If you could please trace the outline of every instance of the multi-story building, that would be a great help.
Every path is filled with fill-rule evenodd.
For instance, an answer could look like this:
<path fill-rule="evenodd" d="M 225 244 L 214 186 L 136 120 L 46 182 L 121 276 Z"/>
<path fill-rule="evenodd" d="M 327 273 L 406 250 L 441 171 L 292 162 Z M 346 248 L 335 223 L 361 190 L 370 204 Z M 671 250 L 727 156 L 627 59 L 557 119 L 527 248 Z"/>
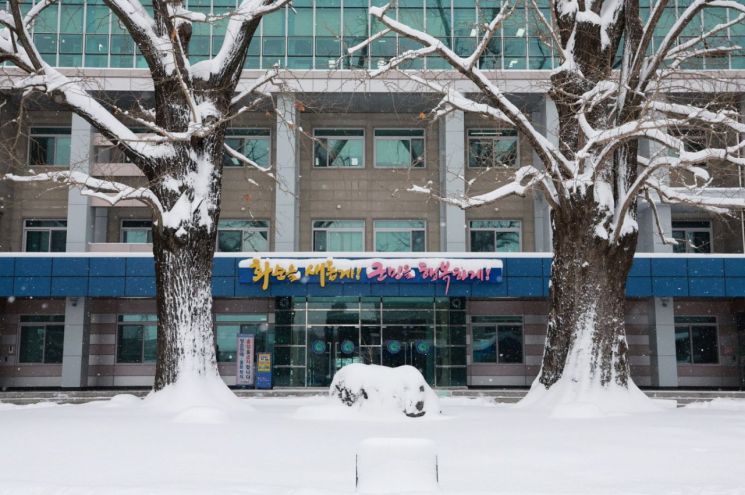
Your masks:
<path fill-rule="evenodd" d="M 436 386 L 528 386 L 538 372 L 545 338 L 551 241 L 548 207 L 539 195 L 506 199 L 498 205 L 462 210 L 405 190 L 412 184 L 435 183 L 443 194 L 476 193 L 495 188 L 516 166 L 537 160 L 518 133 L 468 113 L 454 112 L 435 122 L 422 119 L 438 99 L 398 76 L 368 81 L 360 69 L 373 68 L 411 45 L 391 34 L 351 57 L 342 54 L 378 29 L 368 18 L 368 0 L 294 0 L 294 11 L 285 9 L 265 18 L 250 48 L 244 77 L 249 81 L 277 63 L 290 90 L 275 94 L 275 105 L 241 117 L 229 132 L 229 143 L 261 165 L 272 165 L 277 180 L 226 157 L 214 284 L 219 369 L 229 384 L 235 383 L 236 335 L 255 334 L 257 350 L 272 352 L 275 386 L 326 386 L 336 368 L 354 361 L 416 366 Z M 0 387 L 98 387 L 150 385 L 154 374 L 156 324 L 149 210 L 133 200 L 114 206 L 52 184 L 1 182 L 0 222 Z M 673 247 L 658 240 L 651 212 L 641 206 L 639 251 L 628 284 L 627 329 L 633 378 L 644 387 L 742 387 L 745 365 L 745 232 L 742 216 L 713 216 L 695 209 L 658 205 L 665 232 L 684 241 Z M 151 80 L 129 37 L 99 0 L 63 0 L 48 8 L 35 25 L 33 36 L 45 60 L 69 73 L 87 76 L 105 98 L 123 103 L 150 98 Z M 25 102 L 24 118 L 15 122 L 22 97 L 5 91 L 0 109 L 6 169 L 18 172 L 73 168 L 134 183 L 144 179 L 83 119 L 60 110 L 43 98 Z M 501 280 L 445 284 L 429 280 L 340 283 L 274 283 L 266 288 L 240 276 L 239 262 L 256 256 L 271 260 L 320 257 L 380 258 L 395 267 L 400 256 L 425 263 L 503 263 Z M 555 138 L 556 109 L 546 94 L 548 76 L 556 61 L 531 13 L 520 6 L 491 44 L 479 64 L 529 114 L 536 125 Z M 488 2 L 468 0 L 399 0 L 398 17 L 433 34 L 461 51 L 475 45 L 474 23 Z M 735 89 L 745 74 L 745 53 L 735 52 L 697 61 L 690 69 L 714 70 Z M 194 26 L 192 60 L 215 54 L 224 27 Z M 410 64 L 466 90 L 468 86 L 434 57 Z M 233 0 L 201 0 L 190 8 L 208 12 L 233 6 Z M 737 172 L 717 175 L 717 187 L 739 188 L 740 176 Z M 745 45 L 745 26 L 729 27 L 726 36 Z M 728 95 L 731 103 L 744 107 L 745 87 Z M 666 16 L 674 18 L 685 0 L 671 0 Z M 701 29 L 713 21 L 702 16 Z"/>

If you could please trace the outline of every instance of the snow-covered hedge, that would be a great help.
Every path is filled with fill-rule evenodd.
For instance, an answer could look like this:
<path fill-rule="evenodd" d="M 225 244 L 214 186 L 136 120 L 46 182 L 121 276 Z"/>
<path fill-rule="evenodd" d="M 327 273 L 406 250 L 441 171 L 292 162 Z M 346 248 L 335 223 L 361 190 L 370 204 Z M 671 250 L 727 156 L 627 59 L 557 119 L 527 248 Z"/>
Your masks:
<path fill-rule="evenodd" d="M 420 372 L 412 366 L 402 366 L 394 368 L 356 363 L 345 366 L 336 372 L 328 394 L 348 406 L 368 410 L 400 412 L 410 417 L 421 417 L 428 413 L 431 415 L 440 413 L 439 399 L 429 386 Z"/>

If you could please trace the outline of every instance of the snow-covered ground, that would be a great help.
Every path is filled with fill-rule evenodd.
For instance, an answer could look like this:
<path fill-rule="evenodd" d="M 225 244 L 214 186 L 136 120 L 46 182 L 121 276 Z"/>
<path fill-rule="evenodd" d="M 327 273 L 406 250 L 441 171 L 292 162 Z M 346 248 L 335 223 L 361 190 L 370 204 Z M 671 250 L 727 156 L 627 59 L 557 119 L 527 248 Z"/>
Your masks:
<path fill-rule="evenodd" d="M 50 405 L 16 406 L 0 403 L 0 494 L 87 494 L 180 494 L 291 494 L 295 495 L 350 494 L 355 492 L 355 456 L 362 440 L 378 437 L 429 439 L 433 442 L 439 459 L 440 494 L 501 493 L 530 494 L 745 494 L 745 401 L 723 400 L 678 409 L 662 408 L 656 412 L 586 418 L 551 417 L 550 413 L 491 403 L 483 399 L 442 398 L 442 415 L 412 419 L 404 416 L 374 416 L 331 403 L 325 398 L 262 398 L 241 400 L 237 406 L 219 409 L 197 406 L 181 411 L 149 406 L 132 396 L 118 396 L 111 401 L 78 405 Z M 376 484 L 383 487 L 399 473 L 380 473 Z M 407 445 L 399 440 L 389 448 L 389 458 L 396 460 L 396 445 Z"/>

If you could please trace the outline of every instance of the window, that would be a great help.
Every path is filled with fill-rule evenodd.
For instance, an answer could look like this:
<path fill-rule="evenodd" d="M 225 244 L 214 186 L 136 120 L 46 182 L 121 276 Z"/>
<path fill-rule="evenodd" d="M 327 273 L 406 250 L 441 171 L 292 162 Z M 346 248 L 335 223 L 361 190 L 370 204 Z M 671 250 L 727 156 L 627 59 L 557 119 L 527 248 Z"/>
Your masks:
<path fill-rule="evenodd" d="M 360 168 L 364 167 L 364 131 L 359 129 L 315 129 L 314 134 L 315 139 L 314 146 L 314 166 L 321 168 L 335 167 L 344 168 Z"/>
<path fill-rule="evenodd" d="M 42 220 L 30 219 L 24 221 L 24 251 L 29 252 L 66 252 L 66 220 Z"/>
<path fill-rule="evenodd" d="M 472 316 L 472 328 L 473 340 L 472 349 L 473 363 L 503 364 L 508 363 L 523 363 L 523 330 L 521 317 L 501 316 Z"/>
<path fill-rule="evenodd" d="M 375 129 L 375 166 L 381 168 L 422 168 L 425 164 L 425 159 L 424 130 L 420 129 Z"/>
<path fill-rule="evenodd" d="M 268 319 L 266 314 L 216 314 L 216 353 L 218 362 L 235 362 L 237 349 L 237 338 L 239 334 L 248 334 L 256 336 L 254 346 L 256 352 L 268 352 Z"/>
<path fill-rule="evenodd" d="M 117 357 L 117 363 L 152 363 L 156 361 L 157 347 L 157 317 L 153 314 L 128 314 L 124 315 L 119 315 L 118 322 Z"/>
<path fill-rule="evenodd" d="M 718 364 L 718 350 L 717 325 L 715 317 L 695 317 L 675 317 L 676 358 L 678 363 L 701 364 Z"/>
<path fill-rule="evenodd" d="M 423 220 L 376 220 L 374 223 L 375 251 L 382 252 L 422 252 L 426 250 L 426 222 Z"/>
<path fill-rule="evenodd" d="M 271 144 L 270 131 L 267 129 L 228 129 L 226 132 L 225 143 L 233 149 L 254 162 L 259 166 L 266 167 L 270 166 L 270 154 Z M 225 152 L 223 162 L 225 166 L 242 166 L 243 162 Z"/>
<path fill-rule="evenodd" d="M 69 128 L 31 128 L 30 134 L 28 162 L 30 166 L 44 165 L 65 166 L 69 166 L 70 162 L 70 158 L 71 132 Z"/>
<path fill-rule="evenodd" d="M 470 168 L 511 167 L 517 166 L 518 161 L 518 145 L 517 134 L 516 130 L 502 129 L 468 129 L 468 163 Z"/>
<path fill-rule="evenodd" d="M 64 334 L 64 315 L 21 315 L 20 320 L 20 334 L 21 332 L 19 359 L 19 363 L 36 363 L 53 364 L 62 363 Z"/>
<path fill-rule="evenodd" d="M 121 243 L 152 243 L 152 220 L 122 220 L 121 227 Z"/>
<path fill-rule="evenodd" d="M 313 251 L 364 251 L 364 220 L 322 220 L 313 222 Z"/>
<path fill-rule="evenodd" d="M 679 242 L 673 246 L 673 253 L 708 253 L 712 252 L 711 237 L 711 223 L 708 221 L 672 221 L 672 237 Z"/>
<path fill-rule="evenodd" d="M 269 250 L 269 221 L 221 220 L 218 224 L 218 235 L 217 250 L 221 252 L 256 252 Z"/>
<path fill-rule="evenodd" d="M 470 246 L 472 252 L 516 252 L 521 250 L 521 222 L 516 220 L 474 220 L 469 222 L 470 238 Z"/>

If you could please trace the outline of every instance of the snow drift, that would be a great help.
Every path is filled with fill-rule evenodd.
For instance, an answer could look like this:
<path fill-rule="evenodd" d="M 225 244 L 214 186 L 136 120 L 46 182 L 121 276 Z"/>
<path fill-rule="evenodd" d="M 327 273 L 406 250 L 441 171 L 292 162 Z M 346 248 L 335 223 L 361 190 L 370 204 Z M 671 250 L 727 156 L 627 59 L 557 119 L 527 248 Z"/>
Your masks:
<path fill-rule="evenodd" d="M 380 412 L 389 411 L 404 414 L 409 417 L 421 417 L 428 413 L 431 415 L 440 413 L 439 399 L 429 386 L 420 372 L 412 366 L 402 366 L 394 368 L 356 363 L 341 368 L 335 375 L 329 390 L 329 396 L 338 399 L 342 404 L 362 410 Z"/>

